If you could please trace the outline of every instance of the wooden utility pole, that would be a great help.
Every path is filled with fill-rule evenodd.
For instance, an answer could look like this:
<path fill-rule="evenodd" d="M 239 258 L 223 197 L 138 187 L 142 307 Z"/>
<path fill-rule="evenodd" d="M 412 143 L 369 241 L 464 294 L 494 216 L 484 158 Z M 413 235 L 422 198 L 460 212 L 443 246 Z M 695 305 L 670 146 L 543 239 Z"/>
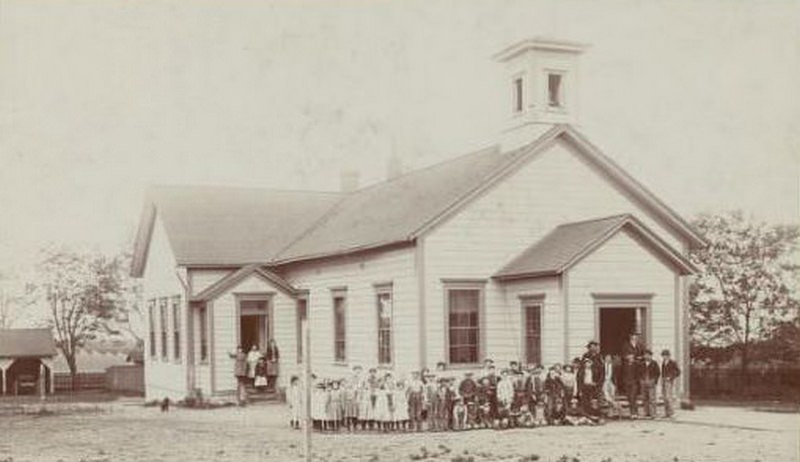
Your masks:
<path fill-rule="evenodd" d="M 311 407 L 311 364 L 309 323 L 307 318 L 302 320 L 302 334 L 303 366 L 304 408 L 304 456 L 306 462 L 310 462 L 312 459 L 311 438 L 312 432 Z"/>

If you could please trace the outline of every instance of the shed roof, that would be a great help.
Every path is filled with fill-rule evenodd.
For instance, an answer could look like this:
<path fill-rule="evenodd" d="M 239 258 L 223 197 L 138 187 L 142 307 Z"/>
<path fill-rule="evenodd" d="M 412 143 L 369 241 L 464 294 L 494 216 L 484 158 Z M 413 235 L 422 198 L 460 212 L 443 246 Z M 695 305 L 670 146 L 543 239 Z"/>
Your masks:
<path fill-rule="evenodd" d="M 622 229 L 629 229 L 643 240 L 646 245 L 656 251 L 682 274 L 690 274 L 695 271 L 693 265 L 632 215 L 624 214 L 614 216 L 560 225 L 528 248 L 498 271 L 493 277 L 497 279 L 517 279 L 531 277 L 551 276 L 560 274 L 592 252 Z"/>
<path fill-rule="evenodd" d="M 50 357 L 56 355 L 56 348 L 52 333 L 48 328 L 33 328 L 31 329 L 4 329 L 0 330 L 0 357 L 11 358 L 40 357 Z"/>

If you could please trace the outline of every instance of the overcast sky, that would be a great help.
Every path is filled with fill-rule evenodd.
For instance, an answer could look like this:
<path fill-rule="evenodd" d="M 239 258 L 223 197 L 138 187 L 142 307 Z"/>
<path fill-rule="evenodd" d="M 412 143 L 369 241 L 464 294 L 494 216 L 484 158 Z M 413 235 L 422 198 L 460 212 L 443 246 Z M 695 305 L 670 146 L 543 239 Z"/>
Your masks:
<path fill-rule="evenodd" d="M 592 44 L 582 57 L 580 129 L 614 159 L 684 216 L 736 208 L 770 222 L 797 222 L 800 173 L 800 10 L 797 2 L 779 1 L 408 1 L 298 2 L 124 1 L 90 0 L 65 2 L 0 0 L 0 262 L 29 260 L 32 251 L 48 241 L 116 250 L 130 243 L 148 183 L 213 184 L 325 190 L 338 188 L 340 170 L 359 169 L 363 184 L 383 179 L 388 158 L 394 150 L 408 168 L 420 167 L 495 143 L 506 119 L 508 87 L 491 55 L 514 41 L 533 36 L 546 36 Z"/>

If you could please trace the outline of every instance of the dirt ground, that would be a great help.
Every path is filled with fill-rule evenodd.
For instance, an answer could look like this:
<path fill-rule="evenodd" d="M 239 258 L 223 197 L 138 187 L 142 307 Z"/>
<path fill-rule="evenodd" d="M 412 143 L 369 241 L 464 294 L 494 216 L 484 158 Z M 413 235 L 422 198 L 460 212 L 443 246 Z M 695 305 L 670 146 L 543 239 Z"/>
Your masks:
<path fill-rule="evenodd" d="M 800 413 L 792 412 L 767 412 L 741 407 L 700 407 L 694 411 L 683 411 L 676 420 L 610 422 L 598 427 L 550 427 L 501 431 L 483 430 L 450 433 L 394 434 L 314 434 L 313 439 L 315 461 L 401 461 L 420 460 L 462 462 L 471 461 L 579 462 L 662 461 L 788 462 L 799 460 Z M 303 435 L 286 427 L 286 408 L 279 404 L 209 410 L 172 409 L 169 413 L 162 413 L 156 408 L 145 408 L 136 399 L 64 408 L 55 403 L 42 415 L 0 415 L 0 462 L 49 461 L 80 462 L 145 461 L 302 461 Z"/>

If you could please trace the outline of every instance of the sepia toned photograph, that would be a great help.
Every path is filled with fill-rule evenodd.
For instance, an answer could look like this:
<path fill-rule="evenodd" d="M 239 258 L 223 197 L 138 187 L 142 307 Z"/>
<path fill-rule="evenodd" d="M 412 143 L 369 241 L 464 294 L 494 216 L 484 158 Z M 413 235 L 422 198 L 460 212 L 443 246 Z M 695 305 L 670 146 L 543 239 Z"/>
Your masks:
<path fill-rule="evenodd" d="M 796 0 L 460 0 L 64 0 L 0 0 L 0 462 L 268 461 L 365 462 L 800 462 L 800 2 Z"/>

